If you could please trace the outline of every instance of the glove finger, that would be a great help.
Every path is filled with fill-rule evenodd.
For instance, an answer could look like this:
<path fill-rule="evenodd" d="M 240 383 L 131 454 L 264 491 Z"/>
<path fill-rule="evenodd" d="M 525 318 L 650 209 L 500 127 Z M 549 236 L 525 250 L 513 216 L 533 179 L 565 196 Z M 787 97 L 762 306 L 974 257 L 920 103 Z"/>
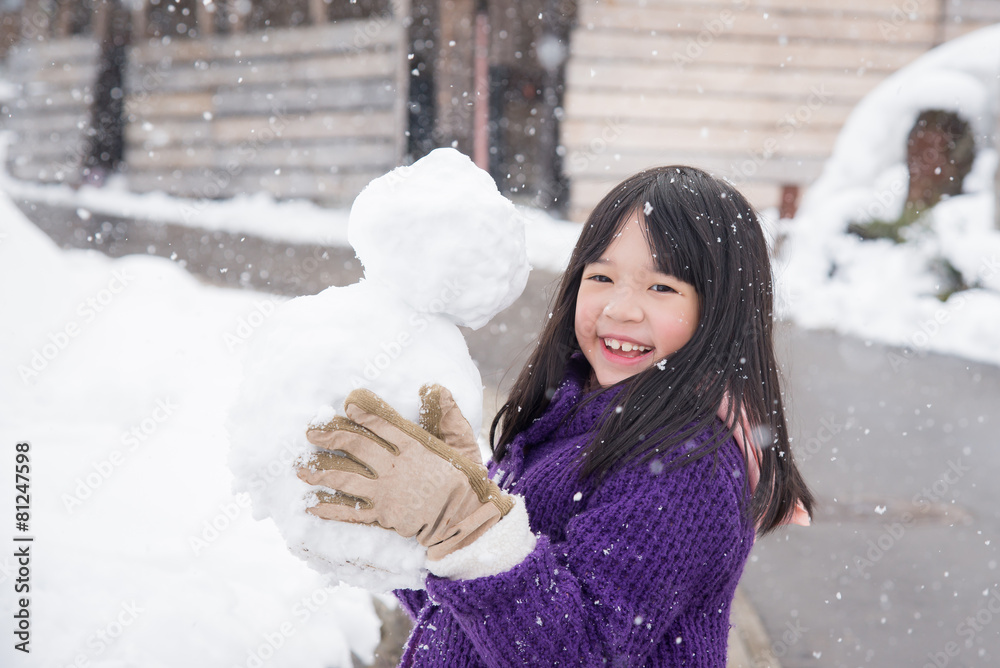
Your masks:
<path fill-rule="evenodd" d="M 365 510 L 369 510 L 373 508 L 372 501 L 364 497 L 353 495 L 338 491 L 329 492 L 321 490 L 314 490 L 317 500 L 317 504 L 314 508 L 320 505 L 331 505 L 342 506 L 359 512 Z"/>
<path fill-rule="evenodd" d="M 482 462 L 476 437 L 470 424 L 461 411 L 451 392 L 446 388 L 437 384 L 423 386 L 420 391 L 421 401 L 420 425 L 433 435 L 477 462 Z"/>
<path fill-rule="evenodd" d="M 339 449 L 335 441 L 347 434 L 351 434 L 364 437 L 380 445 L 393 454 L 398 454 L 398 450 L 394 444 L 382 438 L 377 434 L 352 420 L 341 416 L 336 416 L 329 422 L 321 426 L 310 427 L 307 431 L 307 440 L 314 445 L 331 450 Z"/>
<path fill-rule="evenodd" d="M 322 448 L 327 452 L 338 452 L 343 456 L 355 460 L 377 476 L 380 471 L 387 472 L 394 466 L 394 461 L 399 450 L 395 445 L 382 438 L 375 433 L 345 418 L 341 418 L 342 422 L 332 425 L 310 429 L 306 435 L 309 442 Z M 337 469 L 346 470 L 345 466 L 336 466 Z"/>
<path fill-rule="evenodd" d="M 332 492 L 337 492 L 359 498 L 371 500 L 376 487 L 376 481 L 358 474 L 337 470 L 318 470 L 305 467 L 297 469 L 296 474 L 299 479 L 311 485 L 321 486 Z"/>
<path fill-rule="evenodd" d="M 311 454 L 302 467 L 315 471 L 336 470 L 361 475 L 370 479 L 375 479 L 378 475 L 363 462 L 349 453 L 341 450 L 321 450 Z"/>
<path fill-rule="evenodd" d="M 420 413 L 418 421 L 420 427 L 424 429 L 436 437 L 441 439 L 440 430 L 440 425 L 442 413 L 441 404 L 441 394 L 444 388 L 437 384 L 426 384 L 420 388 L 419 392 L 420 396 Z"/>
<path fill-rule="evenodd" d="M 383 440 L 402 448 L 404 441 L 411 440 L 426 443 L 428 439 L 434 437 L 424 429 L 400 416 L 398 412 L 370 390 L 358 388 L 350 393 L 345 402 L 345 412 L 350 420 L 375 434 Z"/>
<path fill-rule="evenodd" d="M 339 493 L 330 494 L 326 492 L 318 491 L 317 496 L 319 503 L 307 509 L 307 512 L 323 519 L 366 525 L 394 531 L 407 538 L 412 537 L 417 533 L 417 528 L 410 529 L 404 526 L 387 526 L 381 522 L 379 516 L 369 500 Z"/>
<path fill-rule="evenodd" d="M 331 493 L 317 490 L 316 494 L 318 501 L 317 505 L 309 507 L 306 511 L 322 519 L 369 525 L 380 526 L 374 516 L 372 503 L 367 499 L 337 492 Z"/>

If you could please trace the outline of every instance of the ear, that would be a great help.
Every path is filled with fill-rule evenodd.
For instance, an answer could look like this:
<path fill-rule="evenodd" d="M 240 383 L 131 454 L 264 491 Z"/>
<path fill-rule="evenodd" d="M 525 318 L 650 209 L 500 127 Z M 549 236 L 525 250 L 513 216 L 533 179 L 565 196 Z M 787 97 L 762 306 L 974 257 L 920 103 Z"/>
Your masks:
<path fill-rule="evenodd" d="M 434 384 L 423 386 L 420 391 L 421 400 L 420 421 L 420 426 L 433 435 L 452 447 L 456 447 L 464 443 L 476 443 L 476 439 L 471 426 L 461 411 L 449 390 L 440 385 Z"/>

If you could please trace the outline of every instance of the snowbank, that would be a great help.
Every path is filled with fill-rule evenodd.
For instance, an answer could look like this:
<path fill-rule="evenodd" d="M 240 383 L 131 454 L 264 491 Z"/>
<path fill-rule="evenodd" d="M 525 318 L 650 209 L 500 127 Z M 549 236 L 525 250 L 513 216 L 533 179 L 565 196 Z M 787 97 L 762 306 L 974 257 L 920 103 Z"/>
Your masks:
<path fill-rule="evenodd" d="M 903 346 L 904 356 L 928 350 L 1000 364 L 996 332 L 1000 330 L 1000 232 L 993 225 L 993 193 L 997 156 L 991 141 L 1000 109 L 1000 25 L 982 29 L 935 49 L 885 80 L 856 107 L 845 125 L 820 179 L 810 189 L 795 220 L 784 225 L 787 236 L 776 271 L 784 297 L 778 301 L 781 314 L 804 327 L 834 329 L 843 333 Z M 961 195 L 942 202 L 914 227 L 909 242 L 897 245 L 888 240 L 863 241 L 845 231 L 849 222 L 897 218 L 902 211 L 909 185 L 905 160 L 906 137 L 921 110 L 927 109 L 953 110 L 970 122 L 977 139 L 977 155 Z M 944 260 L 954 267 L 972 289 L 956 292 L 943 302 L 936 297 L 941 287 L 932 266 Z"/>
<path fill-rule="evenodd" d="M 240 359 L 257 326 L 277 305 L 276 297 L 205 287 L 170 261 L 141 255 L 111 260 L 94 251 L 60 251 L 0 194 L 0 346 L 7 362 L 0 370 L 0 438 L 2 442 L 0 506 L 11 512 L 0 564 L 0 616 L 7 620 L 8 640 L 0 651 L 0 665 L 18 665 L 10 632 L 15 606 L 12 593 L 17 572 L 11 535 L 32 536 L 30 570 L 31 666 L 250 666 L 270 657 L 267 665 L 306 667 L 351 666 L 351 652 L 369 660 L 379 639 L 379 624 L 368 593 L 330 584 L 290 553 L 273 525 L 251 520 L 248 497 L 230 492 L 232 478 L 226 466 L 224 418 L 238 386 Z M 14 444 L 30 442 L 30 531 L 14 532 Z"/>

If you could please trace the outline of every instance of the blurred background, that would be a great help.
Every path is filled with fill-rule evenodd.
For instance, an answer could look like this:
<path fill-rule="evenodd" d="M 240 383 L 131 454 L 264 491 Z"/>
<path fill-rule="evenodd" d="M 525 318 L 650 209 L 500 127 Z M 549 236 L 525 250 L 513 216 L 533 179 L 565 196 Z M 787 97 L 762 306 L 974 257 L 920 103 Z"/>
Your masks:
<path fill-rule="evenodd" d="M 540 329 L 552 290 L 587 213 L 613 185 L 646 166 L 694 164 L 734 183 L 760 210 L 773 243 L 781 355 L 796 455 L 821 502 L 813 528 L 782 531 L 756 545 L 734 606 L 731 666 L 990 666 L 1000 661 L 1000 585 L 997 573 L 1000 374 L 1000 131 L 1000 0 L 528 0 L 1 0 L 0 10 L 0 128 L 4 149 L 0 179 L 0 339 L 5 359 L 0 380 L 3 479 L 13 479 L 14 443 L 31 441 L 34 478 L 33 647 L 31 658 L 5 646 L 5 666 L 329 666 L 392 665 L 407 626 L 390 599 L 330 585 L 289 554 L 273 526 L 251 519 L 247 498 L 229 491 L 224 420 L 239 383 L 241 358 L 257 330 L 286 299 L 357 281 L 363 271 L 346 239 L 350 204 L 368 181 L 445 145 L 469 155 L 525 214 L 532 276 L 522 298 L 479 331 L 464 331 L 486 386 L 486 416 L 492 415 Z M 13 614 L 16 570 L 10 557 L 0 561 L 0 609 Z M 13 489 L 0 496 L 12 509 Z"/>
<path fill-rule="evenodd" d="M 801 194 L 817 179 L 852 108 L 884 79 L 934 47 L 998 21 L 1000 11 L 992 0 L 885 0 L 849 2 L 746 0 L 695 3 L 622 0 L 618 2 L 430 0 L 290 0 L 59 2 L 3 2 L 2 41 L 8 82 L 19 87 L 16 99 L 7 100 L 7 128 L 16 133 L 7 159 L 13 177 L 78 185 L 120 172 L 134 192 L 157 190 L 185 197 L 218 197 L 259 190 L 343 207 L 375 175 L 451 143 L 483 165 L 511 197 L 582 220 L 600 196 L 624 177 L 652 164 L 693 162 L 738 182 L 759 208 L 778 207 L 791 218 Z"/>

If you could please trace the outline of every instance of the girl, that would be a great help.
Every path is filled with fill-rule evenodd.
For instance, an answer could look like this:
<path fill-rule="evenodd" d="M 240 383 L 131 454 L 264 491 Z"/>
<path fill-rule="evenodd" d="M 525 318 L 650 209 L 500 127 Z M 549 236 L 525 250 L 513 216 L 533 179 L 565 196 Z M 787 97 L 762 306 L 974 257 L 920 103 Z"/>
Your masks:
<path fill-rule="evenodd" d="M 347 417 L 308 433 L 324 454 L 299 473 L 305 481 L 331 489 L 310 512 L 332 520 L 375 523 L 416 538 L 429 547 L 426 591 L 396 592 L 415 622 L 401 666 L 725 666 L 730 606 L 754 537 L 811 512 L 812 497 L 795 466 L 789 445 L 772 341 L 772 287 L 766 243 L 755 211 L 737 190 L 699 170 L 680 166 L 646 170 L 617 185 L 597 206 L 583 228 L 537 346 L 491 426 L 494 460 L 487 473 L 481 466 L 471 430 L 444 388 L 426 388 L 420 425 L 407 422 L 371 393 L 361 389 L 347 399 Z"/>

